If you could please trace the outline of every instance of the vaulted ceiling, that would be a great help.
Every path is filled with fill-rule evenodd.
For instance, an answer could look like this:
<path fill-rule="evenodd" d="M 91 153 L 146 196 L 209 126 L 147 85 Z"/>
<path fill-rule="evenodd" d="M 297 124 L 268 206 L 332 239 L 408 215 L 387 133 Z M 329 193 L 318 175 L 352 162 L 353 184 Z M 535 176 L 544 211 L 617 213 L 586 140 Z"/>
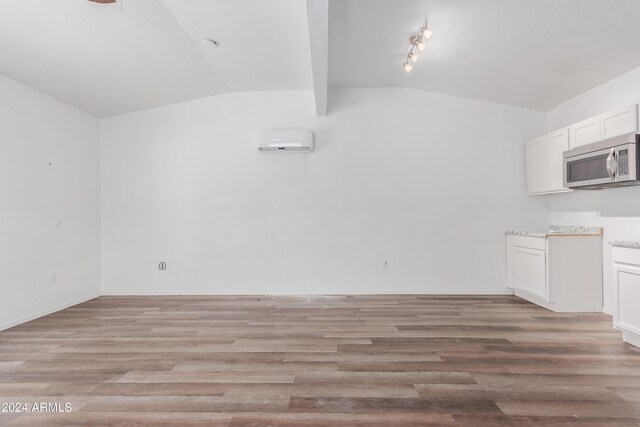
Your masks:
<path fill-rule="evenodd" d="M 328 88 L 399 86 L 475 98 L 546 111 L 571 97 L 640 65 L 640 2 L 636 0 L 285 0 L 122 0 L 107 6 L 84 0 L 4 0 L 0 2 L 0 73 L 101 117 L 105 117 L 231 91 L 314 89 L 318 114 L 325 112 Z M 434 35 L 410 74 L 400 68 L 408 48 L 408 37 L 422 26 L 427 18 Z M 218 41 L 217 47 L 201 43 L 204 38 Z"/>
<path fill-rule="evenodd" d="M 331 0 L 330 5 L 329 33 L 330 63 L 330 87 L 355 87 L 400 86 L 481 99 L 546 111 L 574 96 L 640 65 L 640 0 L 482 0 Z M 417 33 L 427 18 L 434 33 L 410 74 L 400 71 L 411 33 Z"/>
<path fill-rule="evenodd" d="M 298 0 L 120 0 L 113 4 L 99 4 L 83 0 L 1 0 L 0 5 L 0 73 L 101 117 L 105 117 L 231 91 L 286 89 L 311 89 L 312 85 L 306 3 Z M 220 43 L 215 48 L 201 44 L 201 38 L 212 38 Z"/>

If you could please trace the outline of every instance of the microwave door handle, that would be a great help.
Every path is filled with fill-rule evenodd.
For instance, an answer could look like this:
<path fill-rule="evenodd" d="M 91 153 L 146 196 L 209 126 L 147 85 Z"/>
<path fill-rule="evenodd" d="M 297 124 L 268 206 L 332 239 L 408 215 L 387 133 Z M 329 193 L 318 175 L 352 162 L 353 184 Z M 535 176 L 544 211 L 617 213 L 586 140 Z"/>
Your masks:
<path fill-rule="evenodd" d="M 615 160 L 615 148 L 611 148 L 608 156 L 606 162 L 606 167 L 608 174 L 610 178 L 614 178 L 615 177 L 616 167 L 614 163 L 613 164 L 613 160 Z"/>

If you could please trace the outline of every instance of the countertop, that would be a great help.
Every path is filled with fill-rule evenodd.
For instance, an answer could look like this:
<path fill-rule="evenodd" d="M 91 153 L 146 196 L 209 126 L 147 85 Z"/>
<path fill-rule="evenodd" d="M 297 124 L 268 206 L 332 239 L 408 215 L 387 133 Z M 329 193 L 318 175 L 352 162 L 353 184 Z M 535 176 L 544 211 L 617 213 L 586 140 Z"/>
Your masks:
<path fill-rule="evenodd" d="M 617 240 L 616 241 L 612 241 L 608 242 L 613 246 L 619 247 L 634 248 L 640 248 L 640 241 L 623 241 Z"/>
<path fill-rule="evenodd" d="M 578 226 L 571 226 L 551 225 L 547 231 L 523 231 L 507 230 L 504 234 L 511 235 L 542 238 L 552 237 L 583 236 L 593 237 L 594 236 L 602 236 L 602 227 Z M 640 243 L 638 247 L 640 248 Z"/>

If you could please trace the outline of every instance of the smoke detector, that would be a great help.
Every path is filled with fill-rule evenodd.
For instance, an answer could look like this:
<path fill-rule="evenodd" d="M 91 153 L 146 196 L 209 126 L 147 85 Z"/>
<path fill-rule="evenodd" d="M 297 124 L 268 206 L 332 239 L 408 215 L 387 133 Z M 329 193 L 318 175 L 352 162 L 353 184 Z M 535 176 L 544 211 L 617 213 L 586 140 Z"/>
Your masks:
<path fill-rule="evenodd" d="M 214 48 L 218 46 L 218 44 L 215 40 L 211 39 L 202 39 L 201 42 L 203 45 L 204 46 L 210 47 L 214 47 Z"/>

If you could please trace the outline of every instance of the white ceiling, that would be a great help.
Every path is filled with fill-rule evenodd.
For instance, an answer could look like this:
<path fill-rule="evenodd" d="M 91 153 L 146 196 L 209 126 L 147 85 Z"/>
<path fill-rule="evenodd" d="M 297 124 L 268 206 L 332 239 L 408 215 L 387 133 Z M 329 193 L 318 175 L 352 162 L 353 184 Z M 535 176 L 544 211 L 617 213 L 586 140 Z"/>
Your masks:
<path fill-rule="evenodd" d="M 331 0 L 329 24 L 329 87 L 356 87 L 401 86 L 481 99 L 546 111 L 576 95 L 640 65 L 640 0 Z M 401 66 L 408 47 L 408 37 L 419 30 L 427 17 L 434 34 L 411 73 L 403 72 Z"/>
<path fill-rule="evenodd" d="M 305 3 L 299 0 L 140 0 L 127 0 L 109 5 L 102 5 L 83 0 L 1 0 L 0 5 L 0 73 L 101 117 L 105 117 L 230 91 L 312 88 L 308 26 Z M 209 37 L 219 41 L 219 47 L 212 49 L 201 46 L 200 38 Z"/>
<path fill-rule="evenodd" d="M 203 53 L 213 69 L 226 86 L 227 91 L 308 89 L 312 88 L 309 28 L 307 22 L 307 8 L 304 1 L 296 0 L 163 0 L 170 12 L 174 15 L 195 44 L 201 44 L 201 39 L 210 38 L 219 42 L 219 47 L 214 49 L 203 49 Z"/>
<path fill-rule="evenodd" d="M 319 115 L 325 106 L 328 62 L 328 87 L 362 87 L 401 86 L 487 100 L 546 111 L 569 98 L 640 65 L 640 0 L 329 0 L 329 23 L 326 26 L 326 0 L 119 0 L 115 5 L 100 5 L 84 0 L 0 0 L 0 73 L 92 113 L 104 117 L 231 91 L 261 90 L 314 89 Z M 401 68 L 410 35 L 418 30 L 428 16 L 434 35 L 411 74 Z M 199 40 L 210 37 L 219 42 L 219 48 L 206 48 Z"/>

